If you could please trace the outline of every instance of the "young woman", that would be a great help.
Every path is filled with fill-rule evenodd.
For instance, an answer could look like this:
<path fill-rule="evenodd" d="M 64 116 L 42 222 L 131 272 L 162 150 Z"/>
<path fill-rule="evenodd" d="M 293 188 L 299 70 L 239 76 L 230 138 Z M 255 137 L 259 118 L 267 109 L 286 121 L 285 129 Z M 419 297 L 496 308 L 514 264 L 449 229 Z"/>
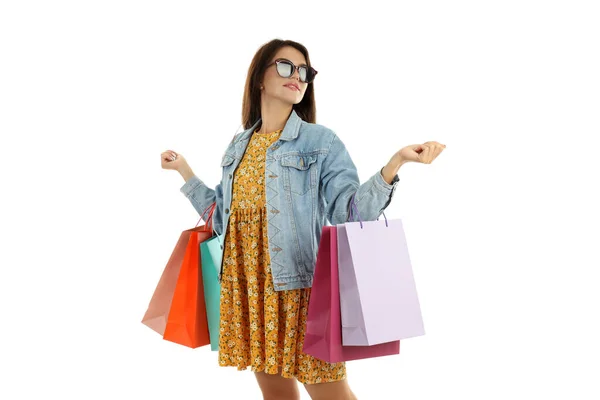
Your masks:
<path fill-rule="evenodd" d="M 446 146 L 435 142 L 407 146 L 393 154 L 385 166 L 364 183 L 360 184 L 355 166 L 343 143 L 332 130 L 316 123 L 314 80 L 317 72 L 311 65 L 307 48 L 296 42 L 276 39 L 262 46 L 254 56 L 248 72 L 243 100 L 242 120 L 245 131 L 235 136 L 224 153 L 221 164 L 223 171 L 222 179 L 215 189 L 208 188 L 194 173 L 181 154 L 171 150 L 161 153 L 162 168 L 177 170 L 186 182 L 180 189 L 200 214 L 214 202 L 213 226 L 218 234 L 225 233 L 221 288 L 221 319 L 219 362 L 221 366 L 235 366 L 241 371 L 251 366 L 265 399 L 300 399 L 296 381 L 302 382 L 312 399 L 356 399 L 347 383 L 345 363 L 327 363 L 302 352 L 310 293 L 322 225 L 347 222 L 352 195 L 362 220 L 375 220 L 389 204 L 398 181 L 397 172 L 404 163 L 412 161 L 430 164 Z"/>

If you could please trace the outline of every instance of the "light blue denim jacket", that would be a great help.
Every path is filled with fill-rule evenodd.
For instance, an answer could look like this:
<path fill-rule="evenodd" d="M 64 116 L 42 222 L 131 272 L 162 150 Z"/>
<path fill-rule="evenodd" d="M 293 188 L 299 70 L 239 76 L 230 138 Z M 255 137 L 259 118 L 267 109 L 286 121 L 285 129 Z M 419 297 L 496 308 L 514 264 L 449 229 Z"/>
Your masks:
<path fill-rule="evenodd" d="M 399 179 L 396 174 L 391 185 L 385 182 L 380 170 L 364 183 L 360 184 L 356 168 L 344 144 L 332 130 L 321 125 L 304 122 L 293 109 L 280 136 L 266 151 L 265 181 L 269 252 L 274 286 L 277 291 L 311 287 L 322 226 L 339 224 L 348 221 L 350 198 L 355 194 L 355 203 L 362 221 L 375 221 L 390 203 Z M 227 147 L 222 159 L 222 179 L 215 189 L 208 188 L 197 176 L 190 177 L 180 189 L 199 214 L 216 201 L 213 217 L 214 230 L 220 235 L 227 226 L 230 214 L 234 172 L 241 161 L 250 138 L 260 122 L 260 118 L 252 127 L 238 134 Z"/>

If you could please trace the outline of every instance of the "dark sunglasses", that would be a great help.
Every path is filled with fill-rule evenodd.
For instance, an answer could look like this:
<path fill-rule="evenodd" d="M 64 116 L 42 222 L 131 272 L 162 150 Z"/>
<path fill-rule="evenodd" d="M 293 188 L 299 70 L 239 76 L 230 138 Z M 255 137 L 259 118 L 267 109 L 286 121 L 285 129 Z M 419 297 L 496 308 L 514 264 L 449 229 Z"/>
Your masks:
<path fill-rule="evenodd" d="M 292 76 L 297 68 L 301 82 L 307 83 L 311 83 L 315 78 L 318 72 L 313 68 L 304 64 L 296 66 L 289 60 L 283 58 L 275 60 L 272 64 L 267 65 L 266 69 L 275 64 L 278 75 L 284 78 L 288 78 Z"/>

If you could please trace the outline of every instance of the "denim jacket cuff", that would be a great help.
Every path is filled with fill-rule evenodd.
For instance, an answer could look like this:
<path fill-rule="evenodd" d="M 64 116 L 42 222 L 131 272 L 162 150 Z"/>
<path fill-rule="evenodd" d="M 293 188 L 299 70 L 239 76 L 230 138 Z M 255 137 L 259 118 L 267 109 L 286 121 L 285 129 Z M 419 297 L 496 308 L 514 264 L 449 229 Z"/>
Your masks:
<path fill-rule="evenodd" d="M 191 176 L 180 189 L 180 193 L 181 191 L 188 199 L 194 191 L 198 186 L 204 185 L 204 182 L 199 179 L 196 175 Z"/>
<path fill-rule="evenodd" d="M 378 189 L 384 193 L 390 195 L 393 191 L 393 190 L 397 185 L 397 183 L 399 180 L 398 174 L 395 175 L 393 179 L 391 184 L 388 184 L 384 179 L 382 173 L 383 168 L 375 175 L 375 179 L 374 182 L 377 189 Z"/>

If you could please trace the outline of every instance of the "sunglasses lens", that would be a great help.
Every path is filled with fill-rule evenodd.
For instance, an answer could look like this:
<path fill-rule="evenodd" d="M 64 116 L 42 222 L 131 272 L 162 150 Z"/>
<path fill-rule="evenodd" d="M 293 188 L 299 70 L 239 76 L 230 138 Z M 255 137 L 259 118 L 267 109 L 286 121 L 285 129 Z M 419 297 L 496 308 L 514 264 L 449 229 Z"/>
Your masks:
<path fill-rule="evenodd" d="M 305 67 L 300 67 L 299 70 L 299 77 L 302 82 L 307 82 L 308 69 Z"/>
<path fill-rule="evenodd" d="M 282 61 L 277 64 L 277 71 L 280 76 L 286 78 L 291 76 L 293 71 L 293 66 L 289 63 L 285 61 Z"/>
<path fill-rule="evenodd" d="M 316 75 L 314 69 L 311 67 L 304 67 L 304 66 L 299 69 L 300 80 L 304 82 L 309 82 L 309 83 L 313 81 Z"/>

